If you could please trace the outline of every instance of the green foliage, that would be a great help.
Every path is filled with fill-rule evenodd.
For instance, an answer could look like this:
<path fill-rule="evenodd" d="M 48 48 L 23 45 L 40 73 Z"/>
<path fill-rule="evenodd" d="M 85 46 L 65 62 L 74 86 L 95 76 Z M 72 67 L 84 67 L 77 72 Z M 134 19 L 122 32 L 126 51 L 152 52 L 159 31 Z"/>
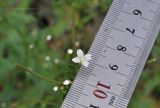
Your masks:
<path fill-rule="evenodd" d="M 75 19 L 76 41 L 80 42 L 80 46 L 78 46 L 74 49 L 82 48 L 86 52 L 89 48 L 94 38 L 95 34 L 103 19 L 106 14 L 106 11 L 109 7 L 112 1 L 110 0 L 39 0 L 39 2 L 36 0 L 6 0 L 0 3 L 0 108 L 4 107 L 4 103 L 7 105 L 6 108 L 60 108 L 64 98 L 69 90 L 69 86 L 58 85 L 59 86 L 59 90 L 57 92 L 53 91 L 53 87 L 58 84 L 49 83 L 36 77 L 29 73 L 25 73 L 24 70 L 17 68 L 16 65 L 18 63 L 24 65 L 30 69 L 35 71 L 39 74 L 48 78 L 49 79 L 62 82 L 66 79 L 74 80 L 74 78 L 80 66 L 72 64 L 71 59 L 75 54 L 71 55 L 67 55 L 66 51 L 68 48 L 72 48 L 72 32 L 73 26 L 72 24 L 74 16 Z M 142 75 L 131 102 L 128 108 L 158 108 L 157 105 L 160 99 L 160 87 L 159 89 L 160 81 L 160 75 L 159 70 L 160 70 L 158 62 L 147 65 Z M 160 38 L 159 36 L 153 48 L 150 58 L 154 58 L 159 59 L 160 51 Z M 46 40 L 46 37 L 49 35 L 53 36 L 51 40 Z M 75 15 L 73 16 L 73 9 L 75 9 Z M 75 8 L 72 6 L 75 5 Z"/>

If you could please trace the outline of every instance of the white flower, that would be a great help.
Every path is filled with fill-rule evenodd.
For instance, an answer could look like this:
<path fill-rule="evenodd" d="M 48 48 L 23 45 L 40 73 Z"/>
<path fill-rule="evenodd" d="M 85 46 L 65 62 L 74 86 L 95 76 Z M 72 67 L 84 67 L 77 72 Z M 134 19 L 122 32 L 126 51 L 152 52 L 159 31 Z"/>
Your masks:
<path fill-rule="evenodd" d="M 57 86 L 53 87 L 54 92 L 55 91 L 58 91 L 59 87 Z"/>
<path fill-rule="evenodd" d="M 69 80 L 65 80 L 63 83 L 63 85 L 67 85 L 71 84 L 71 81 Z"/>
<path fill-rule="evenodd" d="M 47 41 L 50 41 L 52 38 L 51 34 L 50 36 L 49 34 L 46 38 Z"/>
<path fill-rule="evenodd" d="M 50 59 L 50 56 L 46 56 L 45 59 L 47 61 L 51 60 Z"/>
<path fill-rule="evenodd" d="M 76 63 L 79 63 L 86 67 L 88 67 L 89 63 L 88 61 L 91 60 L 91 54 L 88 54 L 84 55 L 83 51 L 80 49 L 78 49 L 77 52 L 77 57 L 73 58 L 72 61 Z"/>
<path fill-rule="evenodd" d="M 72 49 L 68 49 L 67 52 L 68 54 L 72 54 L 73 52 L 73 50 Z"/>

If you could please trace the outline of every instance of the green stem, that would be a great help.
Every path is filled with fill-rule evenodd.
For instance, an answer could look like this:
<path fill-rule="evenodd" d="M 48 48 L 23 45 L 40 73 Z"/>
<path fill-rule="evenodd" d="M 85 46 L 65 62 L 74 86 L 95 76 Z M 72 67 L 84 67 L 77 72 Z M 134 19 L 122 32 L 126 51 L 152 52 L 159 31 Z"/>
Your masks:
<path fill-rule="evenodd" d="M 72 7 L 73 8 L 72 15 L 72 45 L 74 51 L 75 49 L 75 40 L 76 32 L 75 19 L 75 4 L 73 2 Z"/>
<path fill-rule="evenodd" d="M 41 79 L 51 83 L 54 84 L 58 85 L 62 85 L 62 82 L 58 81 L 55 81 L 47 78 L 39 74 L 24 66 L 20 64 L 17 64 L 16 66 L 21 69 L 29 73 L 30 73 L 35 76 Z"/>

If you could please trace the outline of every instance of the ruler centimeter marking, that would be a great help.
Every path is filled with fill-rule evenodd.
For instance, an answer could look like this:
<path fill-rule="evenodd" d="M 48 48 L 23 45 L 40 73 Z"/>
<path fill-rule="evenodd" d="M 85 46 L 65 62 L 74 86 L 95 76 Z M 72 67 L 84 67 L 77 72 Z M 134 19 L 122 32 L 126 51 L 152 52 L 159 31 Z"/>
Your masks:
<path fill-rule="evenodd" d="M 114 0 L 100 28 L 90 49 L 88 53 L 92 54 L 92 59 L 88 68 L 82 66 L 75 79 L 72 86 L 61 107 L 62 108 L 126 108 L 134 90 L 139 78 L 153 45 L 158 33 L 160 29 L 160 0 Z"/>

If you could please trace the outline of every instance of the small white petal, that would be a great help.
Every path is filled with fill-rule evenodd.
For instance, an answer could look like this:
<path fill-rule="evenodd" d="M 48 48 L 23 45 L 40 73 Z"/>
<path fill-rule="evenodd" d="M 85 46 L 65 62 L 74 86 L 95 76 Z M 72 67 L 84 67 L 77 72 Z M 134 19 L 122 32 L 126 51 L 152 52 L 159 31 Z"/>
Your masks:
<path fill-rule="evenodd" d="M 52 38 L 51 34 L 50 36 L 49 34 L 46 38 L 47 41 L 50 41 Z"/>
<path fill-rule="evenodd" d="M 69 80 L 65 80 L 63 83 L 63 85 L 68 85 L 72 82 Z"/>
<path fill-rule="evenodd" d="M 75 63 L 80 63 L 80 58 L 78 57 L 76 57 L 71 60 Z"/>
<path fill-rule="evenodd" d="M 77 52 L 77 56 L 80 57 L 84 57 L 84 54 L 82 50 L 80 49 L 78 49 Z"/>
<path fill-rule="evenodd" d="M 72 54 L 73 52 L 73 50 L 72 49 L 68 49 L 67 52 L 68 54 Z"/>
<path fill-rule="evenodd" d="M 84 56 L 84 60 L 88 60 L 87 61 L 91 60 L 92 56 L 91 58 L 91 54 L 87 54 Z"/>
<path fill-rule="evenodd" d="M 88 61 L 84 60 L 83 62 L 82 60 L 82 65 L 86 67 L 88 67 L 89 63 Z"/>
<path fill-rule="evenodd" d="M 56 85 L 53 89 L 54 91 L 58 91 L 59 87 L 57 86 Z"/>

